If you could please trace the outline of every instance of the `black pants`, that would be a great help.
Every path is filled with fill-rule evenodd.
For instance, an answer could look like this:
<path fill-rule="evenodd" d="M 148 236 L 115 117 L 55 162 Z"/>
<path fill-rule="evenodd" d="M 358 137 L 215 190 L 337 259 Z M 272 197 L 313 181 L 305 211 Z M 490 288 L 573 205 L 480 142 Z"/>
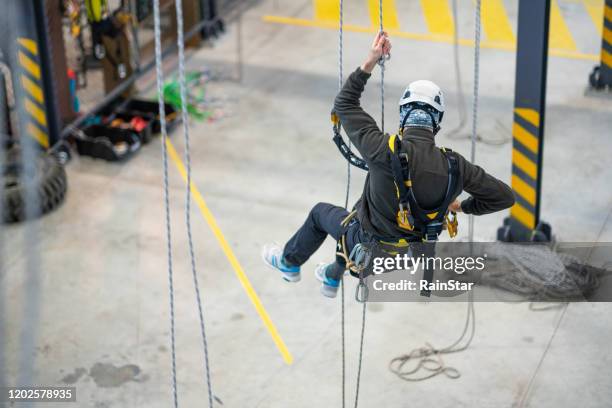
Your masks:
<path fill-rule="evenodd" d="M 331 235 L 337 242 L 346 231 L 346 239 L 347 251 L 350 252 L 356 244 L 361 243 L 369 242 L 373 240 L 372 236 L 368 233 L 363 231 L 358 221 L 354 218 L 347 227 L 342 227 L 341 222 L 349 213 L 344 208 L 326 203 L 318 203 L 312 209 L 303 225 L 286 244 L 284 249 L 283 256 L 285 262 L 293 266 L 299 266 L 305 263 L 318 249 L 322 244 L 328 235 Z M 330 276 L 330 278 L 339 279 L 344 270 L 344 265 L 337 263 L 333 273 L 336 276 Z"/>

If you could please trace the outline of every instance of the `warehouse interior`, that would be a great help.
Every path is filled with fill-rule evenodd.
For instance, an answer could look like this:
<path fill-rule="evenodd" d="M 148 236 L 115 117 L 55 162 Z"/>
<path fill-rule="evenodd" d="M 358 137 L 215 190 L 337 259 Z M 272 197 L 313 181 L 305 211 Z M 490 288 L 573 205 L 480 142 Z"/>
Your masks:
<path fill-rule="evenodd" d="M 96 407 L 345 407 L 608 407 L 612 398 L 611 298 L 612 232 L 612 170 L 607 164 L 612 145 L 612 0 L 179 0 L 107 0 L 5 0 L 2 5 L 0 51 L 0 133 L 3 137 L 0 254 L 0 387 L 75 387 L 76 401 L 61 406 Z M 465 156 L 513 188 L 518 202 L 510 210 L 479 217 L 459 214 L 458 242 L 540 242 L 553 249 L 561 243 L 587 248 L 591 297 L 533 299 L 499 285 L 485 289 L 496 301 L 473 301 L 466 295 L 451 301 L 359 302 L 354 295 L 361 281 L 348 275 L 342 279 L 343 298 L 321 297 L 314 265 L 335 258 L 336 242 L 330 238 L 302 268 L 302 282 L 287 283 L 261 260 L 262 247 L 269 242 L 286 243 L 317 201 L 353 206 L 361 196 L 367 172 L 347 164 L 334 143 L 330 114 L 339 85 L 360 65 L 381 25 L 393 43 L 391 58 L 384 62 L 384 83 L 377 66 L 362 97 L 363 108 L 381 124 L 381 103 L 387 132 L 396 132 L 399 99 L 409 81 L 431 79 L 443 89 L 447 108 L 436 143 Z M 6 400 L 0 406 L 40 406 L 35 402 Z M 185 73 L 187 104 L 181 95 L 181 72 Z M 534 160 L 522 162 L 524 145 L 532 151 Z M 407 360 L 402 372 L 394 369 L 394 358 Z M 460 339 L 456 352 L 439 352 Z M 519 125 L 526 120 L 534 125 L 531 134 Z M 520 178 L 533 171 L 532 185 Z"/>

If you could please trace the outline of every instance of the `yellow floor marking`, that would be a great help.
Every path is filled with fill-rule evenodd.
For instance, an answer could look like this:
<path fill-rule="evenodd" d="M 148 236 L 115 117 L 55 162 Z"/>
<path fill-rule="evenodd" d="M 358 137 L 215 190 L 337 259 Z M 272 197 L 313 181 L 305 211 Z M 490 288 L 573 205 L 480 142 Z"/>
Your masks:
<path fill-rule="evenodd" d="M 390 30 L 399 30 L 399 22 L 397 14 L 397 11 L 394 0 L 383 0 L 383 13 L 383 26 L 385 31 Z M 372 27 L 378 29 L 380 24 L 379 7 L 379 0 L 368 0 L 368 6 L 370 17 L 372 23 Z"/>
<path fill-rule="evenodd" d="M 340 8 L 338 0 L 314 0 L 315 20 L 338 22 L 340 17 Z"/>
<path fill-rule="evenodd" d="M 448 0 L 421 0 L 421 4 L 427 26 L 430 32 L 434 34 L 452 36 L 454 31 L 454 24 L 452 14 L 449 5 Z"/>
<path fill-rule="evenodd" d="M 592 21 L 595 26 L 597 31 L 600 36 L 602 35 L 604 2 L 600 0 L 583 0 L 583 3 Z"/>
<path fill-rule="evenodd" d="M 482 5 L 482 22 L 487 40 L 513 43 L 515 41 L 515 37 L 507 15 L 503 0 L 483 0 Z"/>
<path fill-rule="evenodd" d="M 264 22 L 287 25 L 305 27 L 338 30 L 338 23 L 327 22 L 305 19 L 280 16 L 266 15 L 261 18 Z M 405 32 L 397 30 L 388 30 L 392 37 L 422 41 L 426 41 L 453 44 L 453 36 L 430 34 L 426 34 Z M 558 57 L 594 61 L 600 61 L 600 55 L 583 53 L 576 51 L 553 49 L 549 49 L 549 55 Z M 516 51 L 516 45 L 513 43 L 489 41 L 484 41 L 480 44 L 482 48 L 503 50 L 510 51 Z M 349 24 L 344 24 L 344 31 L 366 33 L 370 34 L 377 32 L 378 28 Z M 470 39 L 459 39 L 459 44 L 463 46 L 474 46 L 474 41 Z"/>
<path fill-rule="evenodd" d="M 195 201 L 203 217 L 208 224 L 234 270 L 236 275 L 264 324 L 282 356 L 285 363 L 289 365 L 293 363 L 293 358 L 258 296 L 251 284 L 247 276 L 217 223 L 213 215 L 209 209 L 203 197 L 193 182 L 190 187 L 194 201 Z M 169 157 L 174 163 L 184 181 L 187 182 L 187 174 L 186 169 L 179 155 L 171 142 L 168 138 L 166 144 Z"/>
<path fill-rule="evenodd" d="M 575 51 L 577 48 L 571 33 L 567 25 L 566 24 L 557 0 L 551 0 L 550 19 L 549 47 L 553 49 L 562 49 L 571 51 Z"/>

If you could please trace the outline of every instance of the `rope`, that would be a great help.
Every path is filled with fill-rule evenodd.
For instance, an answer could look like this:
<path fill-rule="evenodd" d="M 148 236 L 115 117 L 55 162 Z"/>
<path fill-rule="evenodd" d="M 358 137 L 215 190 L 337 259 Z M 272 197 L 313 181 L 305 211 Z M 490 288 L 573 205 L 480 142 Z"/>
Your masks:
<path fill-rule="evenodd" d="M 436 349 L 429 342 L 423 347 L 414 349 L 409 353 L 392 359 L 389 364 L 389 370 L 401 379 L 405 381 L 414 382 L 422 381 L 443 374 L 452 379 L 458 379 L 461 375 L 460 371 L 456 368 L 447 366 L 442 358 L 442 355 L 460 352 L 465 350 L 470 346 L 475 334 L 475 310 L 473 302 L 473 293 L 469 292 L 468 297 L 467 312 L 467 316 L 463 330 L 461 334 L 455 342 L 448 346 L 441 349 Z M 417 361 L 413 368 L 407 366 L 413 361 Z M 423 375 L 416 375 L 422 370 L 428 372 Z M 465 339 L 469 330 L 469 336 Z M 460 345 L 464 340 L 464 344 Z"/>
<path fill-rule="evenodd" d="M 168 159 L 166 143 L 167 139 L 166 119 L 164 102 L 163 97 L 163 82 L 162 61 L 161 38 L 160 7 L 159 0 L 153 0 L 154 16 L 155 50 L 156 75 L 159 110 L 159 116 L 162 138 L 163 185 L 165 212 L 166 233 L 168 268 L 169 294 L 170 317 L 171 363 L 172 389 L 174 407 L 178 408 L 177 382 L 176 369 L 175 330 L 174 295 L 173 278 L 173 272 L 170 217 L 169 200 L 168 175 Z"/>
<path fill-rule="evenodd" d="M 524 408 L 526 405 L 528 397 L 531 391 L 532 386 L 535 379 L 551 346 L 554 339 L 566 313 L 570 302 L 565 302 L 562 311 L 555 325 L 553 332 L 539 361 L 529 382 L 525 391 L 521 397 L 518 407 L 520 408 Z"/>
<path fill-rule="evenodd" d="M 345 288 L 344 279 L 342 276 L 341 281 L 341 328 L 342 350 L 342 407 L 345 408 L 345 393 L 346 395 L 345 386 L 345 380 L 346 372 L 345 363 L 346 359 L 345 342 Z"/>
<path fill-rule="evenodd" d="M 454 23 L 453 38 L 453 50 L 455 74 L 456 87 L 458 95 L 459 103 L 458 102 L 460 120 L 458 125 L 453 129 L 449 131 L 447 137 L 453 139 L 455 135 L 459 134 L 464 127 L 467 121 L 467 114 L 465 104 L 465 95 L 463 91 L 461 76 L 461 71 L 459 57 L 459 47 L 458 16 L 458 9 L 457 0 L 452 0 L 452 14 Z"/>
<path fill-rule="evenodd" d="M 343 17 L 344 13 L 343 0 L 339 0 L 339 10 L 340 14 L 339 15 L 339 58 L 338 62 L 339 72 L 338 91 L 341 91 L 343 83 Z M 349 160 L 347 163 L 347 182 L 344 208 L 347 209 L 348 207 L 350 190 L 351 176 L 351 164 Z M 351 143 L 350 137 L 348 141 L 348 145 L 349 151 L 351 148 Z"/>
<path fill-rule="evenodd" d="M 342 407 L 344 408 L 346 403 L 346 394 L 345 390 L 346 386 L 346 367 L 345 358 L 346 354 L 345 335 L 345 291 L 344 280 L 342 277 L 341 288 L 341 327 L 342 349 Z M 360 344 L 354 408 L 358 408 L 358 402 L 363 354 L 366 313 L 366 303 L 364 298 L 363 300 L 361 334 L 360 339 Z M 340 92 L 343 82 L 343 0 L 339 0 L 340 15 L 339 16 L 339 34 L 338 39 L 339 43 L 338 76 L 338 87 Z M 384 134 L 384 79 L 385 61 L 390 57 L 383 55 L 378 62 L 381 72 L 380 84 L 381 94 L 381 129 Z M 347 252 L 345 239 L 344 235 L 341 240 L 342 251 L 337 253 L 345 259 L 347 268 L 354 270 L 352 262 Z M 347 165 L 347 183 L 344 209 L 348 209 L 351 176 L 350 167 L 350 160 Z M 383 21 L 383 0 L 379 0 L 379 28 L 380 32 L 384 32 Z M 358 294 L 360 288 L 364 285 L 362 276 L 360 271 L 360 281 L 356 298 L 360 301 Z M 355 213 L 351 213 L 345 221 L 350 219 Z M 348 144 L 349 152 L 351 147 L 350 138 Z"/>
<path fill-rule="evenodd" d="M 392 359 L 389 364 L 389 370 L 405 381 L 422 381 L 443 374 L 452 379 L 460 378 L 461 374 L 456 368 L 446 366 L 441 355 L 459 352 L 467 349 L 473 340 L 475 332 L 475 310 L 473 302 L 473 293 L 469 291 L 467 306 L 467 315 L 463 331 L 457 340 L 451 345 L 438 350 L 428 343 L 423 347 L 413 349 L 410 353 Z M 475 151 L 477 136 L 477 123 L 479 80 L 480 71 L 479 67 L 480 59 L 481 17 L 481 0 L 477 0 L 476 8 L 475 23 L 474 86 L 474 96 L 473 101 L 471 147 L 471 163 L 475 162 Z M 463 96 L 460 79 L 458 55 L 458 49 L 457 12 L 456 1 L 453 1 L 453 13 L 455 20 L 455 62 L 456 78 L 461 100 L 463 100 Z M 470 215 L 469 224 L 469 241 L 473 242 L 473 215 Z M 408 362 L 417 361 L 415 366 L 411 368 L 406 368 Z M 464 339 L 469 329 L 470 333 L 464 345 L 458 346 Z M 454 132 L 458 132 L 463 126 L 464 120 L 462 119 L 460 125 Z M 426 370 L 428 374 L 416 376 L 422 370 Z"/>
<path fill-rule="evenodd" d="M 185 144 L 184 152 L 185 156 L 187 176 L 185 207 L 185 219 L 192 275 L 196 298 L 204 356 L 204 365 L 208 394 L 208 399 L 209 407 L 213 408 L 213 397 L 210 374 L 209 357 L 202 303 L 197 274 L 191 222 L 191 162 L 189 130 L 187 104 L 187 97 L 185 71 L 184 38 L 183 17 L 182 1 L 175 1 L 176 8 L 177 30 L 178 65 L 182 121 Z"/>
<path fill-rule="evenodd" d="M 385 97 L 384 90 L 384 85 L 385 63 L 385 56 L 383 55 L 379 61 L 380 71 L 381 74 L 380 79 L 381 103 L 381 129 L 384 134 L 384 101 Z M 383 0 L 379 0 L 379 30 L 382 34 L 383 30 Z"/>
<path fill-rule="evenodd" d="M 355 400 L 354 408 L 358 408 L 358 401 L 360 386 L 360 380 L 362 368 L 362 363 L 364 340 L 365 329 L 366 311 L 366 303 L 365 300 L 362 304 L 362 319 L 361 326 L 360 343 L 360 347 L 358 365 Z"/>
<path fill-rule="evenodd" d="M 446 137 L 452 140 L 467 139 L 471 139 L 471 134 L 462 134 L 462 131 L 466 124 L 467 120 L 466 104 L 461 77 L 461 72 L 459 56 L 459 38 L 458 25 L 459 25 L 457 0 L 452 0 L 452 15 L 454 23 L 453 38 L 453 45 L 454 63 L 456 87 L 458 95 L 459 123 L 455 128 L 446 133 Z M 483 138 L 482 136 L 476 135 L 477 141 L 489 146 L 499 146 L 507 143 L 511 140 L 511 136 L 506 136 L 498 138 Z M 508 133 L 506 129 L 501 129 L 506 131 Z"/>
<path fill-rule="evenodd" d="M 491 248 L 490 254 L 494 257 L 507 259 L 515 268 L 494 269 L 483 275 L 481 282 L 522 296 L 533 301 L 566 301 L 570 299 L 582 299 L 599 287 L 599 277 L 605 270 L 587 265 L 587 261 L 582 261 L 577 257 L 564 253 L 558 253 L 546 246 L 499 244 Z"/>
<path fill-rule="evenodd" d="M 479 87 L 480 69 L 480 50 L 481 28 L 481 0 L 477 0 L 475 14 L 475 40 L 474 63 L 474 74 L 473 97 L 472 125 L 471 146 L 471 151 L 470 160 L 473 165 L 475 162 L 477 131 L 477 123 Z M 469 242 L 473 242 L 474 236 L 474 214 L 469 214 Z"/>
<path fill-rule="evenodd" d="M 342 274 L 341 283 L 341 343 L 342 365 L 342 408 L 345 408 L 346 394 L 346 352 L 345 329 L 345 289 L 344 274 Z M 343 83 L 343 19 L 344 13 L 343 0 L 339 0 L 339 35 L 338 39 L 339 47 L 338 72 L 338 91 L 341 91 Z M 350 161 L 347 161 L 347 180 L 344 210 L 348 208 L 350 190 L 351 172 L 351 165 Z M 348 144 L 350 151 L 351 143 L 350 138 Z"/>

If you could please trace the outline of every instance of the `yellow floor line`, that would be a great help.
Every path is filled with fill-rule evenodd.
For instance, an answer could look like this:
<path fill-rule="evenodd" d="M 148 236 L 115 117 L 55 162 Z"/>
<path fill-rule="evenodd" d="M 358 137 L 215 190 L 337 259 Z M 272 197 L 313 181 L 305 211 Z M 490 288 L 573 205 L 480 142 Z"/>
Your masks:
<path fill-rule="evenodd" d="M 339 1 L 335 0 L 314 0 L 314 4 L 315 20 L 324 21 L 330 21 L 335 22 L 339 21 L 340 15 L 340 10 Z"/>
<path fill-rule="evenodd" d="M 503 0 L 483 0 L 482 5 L 482 22 L 486 36 L 486 39 L 491 41 L 514 42 L 515 38 L 512 28 L 510 24 Z"/>
<path fill-rule="evenodd" d="M 584 5 L 590 17 L 594 24 L 600 37 L 602 35 L 603 17 L 603 13 L 604 5 L 603 1 L 599 0 L 583 0 Z"/>
<path fill-rule="evenodd" d="M 266 15 L 261 18 L 265 22 L 286 25 L 337 30 L 338 28 L 338 23 L 326 22 L 297 18 L 280 16 Z M 445 43 L 453 44 L 453 38 L 449 36 L 430 34 L 414 33 L 392 30 L 388 30 L 390 36 L 398 38 Z M 550 49 L 549 55 L 563 58 L 596 61 L 600 61 L 600 56 L 595 54 L 588 54 L 577 51 Z M 516 43 L 489 41 L 482 41 L 481 48 L 516 51 Z M 372 27 L 368 27 L 350 24 L 344 24 L 344 30 L 347 31 L 365 33 L 375 33 L 379 29 Z M 474 46 L 474 41 L 469 39 L 460 39 L 459 44 L 463 46 Z"/>
<path fill-rule="evenodd" d="M 386 30 L 399 30 L 399 20 L 398 18 L 394 0 L 383 0 L 382 9 L 383 7 L 383 28 Z M 379 0 L 368 0 L 368 6 L 372 27 L 379 28 L 380 24 L 380 18 L 379 13 L 380 9 Z"/>
<path fill-rule="evenodd" d="M 577 49 L 574 39 L 565 21 L 558 3 L 558 0 L 551 0 L 550 7 L 550 22 L 549 45 L 550 48 L 574 51 Z"/>
<path fill-rule="evenodd" d="M 452 36 L 454 31 L 454 23 L 451 10 L 449 6 L 449 0 L 421 0 L 421 5 L 427 26 L 430 32 L 434 34 Z"/>
<path fill-rule="evenodd" d="M 197 188 L 192 182 L 190 187 L 194 201 L 195 201 L 203 217 L 208 224 L 234 270 L 236 275 L 243 287 L 268 331 L 286 364 L 290 365 L 293 361 L 293 357 L 289 351 L 249 280 L 241 265 L 219 227 L 213 215 L 209 209 L 203 197 Z M 184 181 L 187 182 L 187 173 L 183 162 L 168 138 L 166 144 L 169 157 L 174 163 Z"/>

